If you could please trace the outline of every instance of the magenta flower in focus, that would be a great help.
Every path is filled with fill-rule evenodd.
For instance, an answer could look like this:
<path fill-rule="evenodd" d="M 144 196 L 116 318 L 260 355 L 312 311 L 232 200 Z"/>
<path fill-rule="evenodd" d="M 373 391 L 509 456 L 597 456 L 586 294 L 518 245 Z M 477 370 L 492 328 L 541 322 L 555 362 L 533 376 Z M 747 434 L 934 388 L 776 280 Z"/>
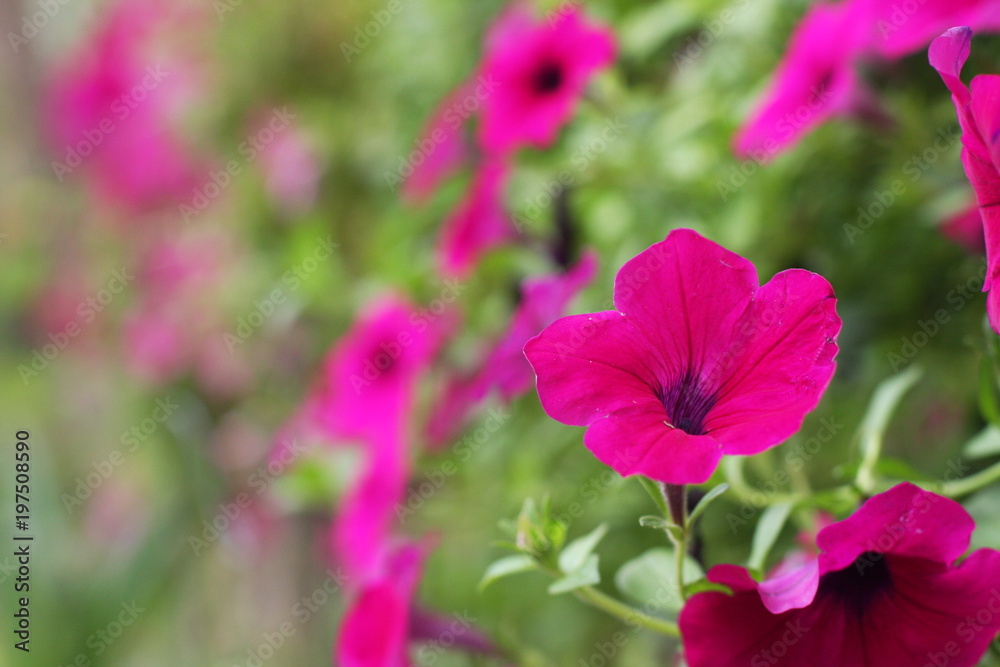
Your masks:
<path fill-rule="evenodd" d="M 577 5 L 568 3 L 558 8 L 543 21 L 536 21 L 527 6 L 514 2 L 500 18 L 489 33 L 480 73 L 495 88 L 484 101 L 478 141 L 486 152 L 504 154 L 527 145 L 543 149 L 553 143 L 559 130 L 571 116 L 590 78 L 598 71 L 610 65 L 615 57 L 615 39 L 608 29 L 588 23 Z"/>
<path fill-rule="evenodd" d="M 466 377 L 456 377 L 447 385 L 428 426 L 428 434 L 432 443 L 440 445 L 452 438 L 467 422 L 469 414 L 492 390 L 496 390 L 505 403 L 531 389 L 534 374 L 523 353 L 525 343 L 563 314 L 569 302 L 592 280 L 597 268 L 597 258 L 593 252 L 588 252 L 568 271 L 525 280 L 521 287 L 521 299 L 511 319 L 509 327 L 488 352 L 478 370 Z"/>
<path fill-rule="evenodd" d="M 408 645 L 411 607 L 424 558 L 421 548 L 415 545 L 407 545 L 398 549 L 389 559 L 384 572 L 362 584 L 355 598 L 351 601 L 338 634 L 333 664 L 338 667 L 408 667 L 412 664 L 408 655 Z"/>
<path fill-rule="evenodd" d="M 929 62 L 938 72 L 951 93 L 962 131 L 962 160 L 966 174 L 974 189 L 983 224 L 988 268 L 983 291 L 988 292 L 987 309 L 989 320 L 994 331 L 1000 332 L 1000 291 L 992 289 L 1000 273 L 1000 177 L 1000 145 L 997 141 L 1000 130 L 1000 75 L 980 75 L 973 78 L 970 87 L 966 87 L 960 80 L 961 69 L 969 55 L 972 35 L 970 28 L 959 27 L 950 29 L 932 43 L 929 50 Z"/>
<path fill-rule="evenodd" d="M 691 667 L 743 667 L 747 665 L 773 665 L 787 667 L 861 667 L 945 665 L 952 667 L 975 666 L 1000 628 L 1000 552 L 982 548 L 955 564 L 968 548 L 975 522 L 959 504 L 905 482 L 868 500 L 853 516 L 820 530 L 817 540 L 822 554 L 802 567 L 797 585 L 765 595 L 765 584 L 755 582 L 743 568 L 731 565 L 717 565 L 708 572 L 708 580 L 728 586 L 733 594 L 706 592 L 693 595 L 680 614 L 686 660 Z"/>
<path fill-rule="evenodd" d="M 504 191 L 510 171 L 508 165 L 499 160 L 488 160 L 479 166 L 466 196 L 444 222 L 438 248 L 438 258 L 441 269 L 445 274 L 461 277 L 467 274 L 486 251 L 516 238 L 517 234 L 504 203 Z"/>
<path fill-rule="evenodd" d="M 769 89 L 735 139 L 736 152 L 763 162 L 798 142 L 804 135 L 833 116 L 847 113 L 857 108 L 866 96 L 854 67 L 855 58 L 868 47 L 867 35 L 870 25 L 858 20 L 850 3 L 833 4 L 819 1 L 812 5 L 794 32 Z"/>
<path fill-rule="evenodd" d="M 819 275 L 796 269 L 783 271 L 761 287 L 752 263 L 689 230 L 676 230 L 625 264 L 615 278 L 615 310 L 560 318 L 526 344 L 524 351 L 537 376 L 537 390 L 543 407 L 550 416 L 564 423 L 588 427 L 584 442 L 597 457 L 623 475 L 641 474 L 671 484 L 703 483 L 712 473 L 723 454 L 754 455 L 781 442 L 798 430 L 806 413 L 815 407 L 834 372 L 840 322 L 831 285 Z"/>

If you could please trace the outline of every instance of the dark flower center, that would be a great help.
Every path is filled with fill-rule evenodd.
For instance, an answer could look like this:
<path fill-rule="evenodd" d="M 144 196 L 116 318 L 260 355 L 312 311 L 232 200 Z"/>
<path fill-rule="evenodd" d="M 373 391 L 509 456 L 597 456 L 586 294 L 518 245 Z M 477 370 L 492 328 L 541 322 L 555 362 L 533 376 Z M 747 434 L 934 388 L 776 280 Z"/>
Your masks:
<path fill-rule="evenodd" d="M 717 401 L 717 396 L 709 393 L 702 388 L 699 380 L 691 371 L 687 371 L 677 380 L 669 386 L 660 388 L 657 395 L 663 405 L 668 417 L 669 422 L 672 426 L 692 435 L 702 435 L 706 433 L 704 421 L 708 413 Z"/>
<path fill-rule="evenodd" d="M 876 552 L 868 551 L 858 556 L 852 564 L 840 570 L 826 573 L 820 579 L 818 594 L 832 596 L 854 610 L 859 615 L 863 614 L 872 601 L 892 588 L 892 576 L 884 554 Z"/>
<path fill-rule="evenodd" d="M 549 94 L 554 92 L 560 88 L 564 80 L 564 73 L 562 67 L 557 63 L 553 61 L 546 61 L 534 72 L 533 84 L 535 91 L 540 94 Z"/>

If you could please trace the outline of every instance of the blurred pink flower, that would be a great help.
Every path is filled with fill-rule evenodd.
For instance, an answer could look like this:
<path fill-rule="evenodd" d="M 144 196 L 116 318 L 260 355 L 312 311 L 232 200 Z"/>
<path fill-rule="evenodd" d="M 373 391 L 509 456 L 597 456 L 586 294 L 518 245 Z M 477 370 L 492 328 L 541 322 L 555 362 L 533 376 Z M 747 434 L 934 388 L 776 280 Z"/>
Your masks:
<path fill-rule="evenodd" d="M 517 233 L 508 214 L 504 198 L 504 191 L 509 175 L 509 166 L 501 160 L 486 160 L 478 168 L 465 197 L 448 217 L 444 223 L 439 241 L 438 254 L 440 267 L 445 274 L 461 277 L 467 275 L 485 252 L 515 238 Z"/>
<path fill-rule="evenodd" d="M 786 52 L 776 70 L 772 84 L 735 138 L 735 149 L 740 156 L 752 156 L 761 163 L 798 142 L 803 136 L 832 116 L 847 113 L 855 109 L 865 95 L 855 70 L 855 59 L 868 47 L 867 26 L 856 19 L 856 12 L 850 3 L 818 2 L 811 6 L 793 33 Z"/>
<path fill-rule="evenodd" d="M 555 9 L 545 21 L 536 21 L 527 5 L 514 1 L 489 30 L 480 74 L 493 88 L 485 96 L 478 140 L 485 152 L 505 154 L 526 145 L 543 148 L 553 143 L 559 130 L 570 118 L 591 77 L 614 61 L 616 46 L 611 30 L 587 22 L 578 4 L 566 3 Z"/>
<path fill-rule="evenodd" d="M 641 474 L 669 484 L 703 483 L 712 474 L 722 454 L 752 455 L 784 441 L 799 428 L 806 413 L 815 408 L 834 372 L 840 326 L 833 289 L 823 277 L 800 269 L 785 270 L 761 287 L 752 263 L 687 229 L 680 229 L 626 263 L 616 276 L 614 302 L 619 309 L 558 319 L 525 345 L 525 354 L 537 374 L 537 390 L 543 407 L 551 417 L 568 424 L 588 427 L 584 444 L 602 461 L 624 475 Z"/>
<path fill-rule="evenodd" d="M 115 203 L 129 213 L 139 213 L 177 204 L 200 181 L 203 165 L 185 146 L 173 126 L 175 111 L 187 93 L 192 79 L 180 59 L 154 55 L 148 45 L 162 32 L 170 13 L 161 5 L 143 0 L 121 0 L 108 11 L 88 42 L 64 61 L 51 78 L 44 96 L 44 117 L 54 158 L 51 166 L 60 182 L 80 169 L 86 173 L 98 195 Z"/>
<path fill-rule="evenodd" d="M 409 630 L 411 609 L 425 556 L 418 545 L 406 545 L 397 549 L 390 557 L 383 572 L 362 584 L 358 592 L 350 602 L 338 634 L 333 663 L 336 667 L 408 667 L 412 665 L 408 653 Z"/>
<path fill-rule="evenodd" d="M 972 79 L 971 88 L 964 85 L 960 78 L 961 70 L 970 53 L 972 32 L 967 26 L 950 29 L 932 43 L 929 50 L 929 62 L 938 72 L 951 93 L 962 131 L 962 160 L 966 174 L 974 189 L 983 224 L 988 268 L 983 290 L 987 292 L 987 312 L 994 331 L 1000 332 L 1000 290 L 992 289 L 1000 271 L 1000 162 L 1000 145 L 997 141 L 1000 130 L 1000 75 L 978 75 Z"/>
<path fill-rule="evenodd" d="M 942 233 L 948 238 L 961 246 L 974 255 L 983 255 L 987 249 L 984 235 L 983 218 L 977 203 L 973 202 L 972 204 L 944 220 L 941 227 Z"/>
<path fill-rule="evenodd" d="M 768 591 L 739 566 L 718 564 L 709 571 L 708 580 L 730 587 L 732 595 L 709 591 L 692 596 L 679 616 L 686 658 L 690 667 L 731 667 L 756 663 L 816 667 L 947 664 L 953 667 L 975 666 L 1000 628 L 1000 552 L 982 548 L 955 564 L 968 549 L 975 522 L 958 503 L 905 482 L 866 501 L 851 517 L 820 530 L 817 541 L 822 552 L 817 559 L 806 559 L 797 572 L 786 573 L 785 589 Z"/>
<path fill-rule="evenodd" d="M 470 99 L 475 99 L 475 93 L 482 83 L 471 80 L 460 85 L 457 89 L 450 93 L 432 115 L 420 138 L 414 151 L 408 158 L 410 172 L 403 183 L 402 195 L 405 199 L 414 203 L 422 202 L 439 187 L 441 182 L 472 158 L 472 151 L 465 133 L 470 115 L 464 108 L 464 103 Z"/>
<path fill-rule="evenodd" d="M 472 409 L 484 399 L 491 390 L 497 390 L 503 401 L 508 402 L 530 389 L 534 380 L 534 374 L 523 353 L 525 343 L 563 314 L 568 304 L 593 278 L 597 268 L 596 253 L 586 252 L 576 265 L 564 273 L 558 273 L 525 280 L 521 287 L 521 299 L 506 331 L 494 344 L 477 370 L 470 376 L 453 378 L 445 388 L 428 425 L 428 434 L 432 443 L 438 445 L 445 443 L 463 428 Z"/>
<path fill-rule="evenodd" d="M 266 192 L 286 214 L 293 215 L 301 213 L 313 206 L 317 195 L 321 173 L 321 163 L 320 158 L 308 135 L 299 126 L 293 125 L 275 133 L 274 139 L 263 147 L 259 154 Z"/>
<path fill-rule="evenodd" d="M 871 46 L 873 52 L 888 59 L 894 59 L 911 54 L 924 48 L 944 31 L 954 26 L 968 26 L 977 31 L 995 30 L 1000 27 L 1000 8 L 994 0 L 923 0 L 919 3 L 907 5 L 896 0 L 853 0 L 859 19 L 872 27 Z"/>

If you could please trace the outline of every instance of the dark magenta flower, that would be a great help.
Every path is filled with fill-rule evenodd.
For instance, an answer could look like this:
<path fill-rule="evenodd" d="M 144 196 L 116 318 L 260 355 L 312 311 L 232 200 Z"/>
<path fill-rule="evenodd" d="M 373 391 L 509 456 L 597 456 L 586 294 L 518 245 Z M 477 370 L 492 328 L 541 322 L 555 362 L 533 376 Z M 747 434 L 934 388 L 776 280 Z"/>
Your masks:
<path fill-rule="evenodd" d="M 568 3 L 556 9 L 544 21 L 537 21 L 527 6 L 516 2 L 507 9 L 490 31 L 480 72 L 496 89 L 484 100 L 478 141 L 486 152 L 503 154 L 526 145 L 542 148 L 549 146 L 572 114 L 588 82 L 595 72 L 610 65 L 615 58 L 615 40 L 610 30 L 586 22 L 578 5 Z"/>
<path fill-rule="evenodd" d="M 702 483 L 710 476 L 723 454 L 750 455 L 783 442 L 799 428 L 806 413 L 815 407 L 834 372 L 840 322 L 831 285 L 819 275 L 796 269 L 783 271 L 761 287 L 753 264 L 690 230 L 676 230 L 625 264 L 615 279 L 614 310 L 560 318 L 526 344 L 525 353 L 536 374 L 538 394 L 546 413 L 564 423 L 588 427 L 584 442 L 597 457 L 623 475 L 642 474 L 670 484 Z"/>
<path fill-rule="evenodd" d="M 961 70 L 970 53 L 972 31 L 966 27 L 957 27 L 949 30 L 934 41 L 929 48 L 929 62 L 938 72 L 951 93 L 962 131 L 962 160 L 966 174 L 973 187 L 983 222 L 988 268 L 982 291 L 988 292 L 987 309 L 990 322 L 994 330 L 1000 332 L 1000 291 L 992 289 L 1000 271 L 1000 171 L 1000 145 L 997 141 L 1000 129 L 1000 75 L 979 75 L 973 78 L 970 87 L 965 87 L 960 78 Z"/>
<path fill-rule="evenodd" d="M 941 231 L 945 236 L 965 249 L 973 255 L 983 255 L 986 249 L 984 234 L 983 219 L 977 203 L 973 202 L 972 204 L 945 219 L 941 224 Z"/>
<path fill-rule="evenodd" d="M 510 171 L 508 165 L 499 160 L 487 160 L 480 165 L 465 197 L 444 222 L 438 248 L 438 261 L 443 273 L 455 276 L 464 276 L 474 267 L 478 259 L 488 250 L 516 238 L 517 234 L 509 215 L 504 200 L 504 192 Z"/>
<path fill-rule="evenodd" d="M 759 161 L 764 161 L 795 144 L 807 133 L 833 116 L 847 113 L 857 108 L 866 96 L 855 70 L 855 58 L 868 47 L 867 25 L 857 20 L 850 3 L 833 4 L 819 1 L 812 5 L 792 35 L 789 45 L 775 73 L 771 86 L 735 139 L 736 152 L 742 156 L 752 156 Z"/>
<path fill-rule="evenodd" d="M 1000 628 L 1000 552 L 982 548 L 955 565 L 968 548 L 975 522 L 959 504 L 905 482 L 868 500 L 851 517 L 822 529 L 816 538 L 822 554 L 801 566 L 798 578 L 787 573 L 786 589 L 765 591 L 765 584 L 755 582 L 743 568 L 732 565 L 717 565 L 708 572 L 709 580 L 728 586 L 733 594 L 702 592 L 689 599 L 679 618 L 689 667 L 862 667 L 946 665 L 950 667 L 975 666 Z"/>
<path fill-rule="evenodd" d="M 473 408 L 484 400 L 491 391 L 496 391 L 505 403 L 531 389 L 534 374 L 523 353 L 525 343 L 564 313 L 569 302 L 592 280 L 597 268 L 596 254 L 587 251 L 578 263 L 566 272 L 536 277 L 524 281 L 521 287 L 521 300 L 514 312 L 508 328 L 486 353 L 480 367 L 470 374 L 453 378 L 445 388 L 428 425 L 428 434 L 432 444 L 439 445 L 445 443 L 464 427 Z"/>

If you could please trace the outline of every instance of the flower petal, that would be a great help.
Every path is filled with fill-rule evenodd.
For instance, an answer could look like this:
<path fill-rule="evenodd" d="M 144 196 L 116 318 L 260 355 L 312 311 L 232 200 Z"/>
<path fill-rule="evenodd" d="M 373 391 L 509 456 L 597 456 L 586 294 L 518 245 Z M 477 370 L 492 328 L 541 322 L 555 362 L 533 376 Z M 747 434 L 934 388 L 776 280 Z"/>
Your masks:
<path fill-rule="evenodd" d="M 706 370 L 712 384 L 718 381 L 717 402 L 707 415 L 706 426 L 709 432 L 723 443 L 726 454 L 753 454 L 783 441 L 798 430 L 806 414 L 817 405 L 835 370 L 834 358 L 838 350 L 835 340 L 842 323 L 836 313 L 833 289 L 822 276 L 802 270 L 795 269 L 782 272 L 758 290 L 751 305 L 746 311 L 725 354 Z"/>

